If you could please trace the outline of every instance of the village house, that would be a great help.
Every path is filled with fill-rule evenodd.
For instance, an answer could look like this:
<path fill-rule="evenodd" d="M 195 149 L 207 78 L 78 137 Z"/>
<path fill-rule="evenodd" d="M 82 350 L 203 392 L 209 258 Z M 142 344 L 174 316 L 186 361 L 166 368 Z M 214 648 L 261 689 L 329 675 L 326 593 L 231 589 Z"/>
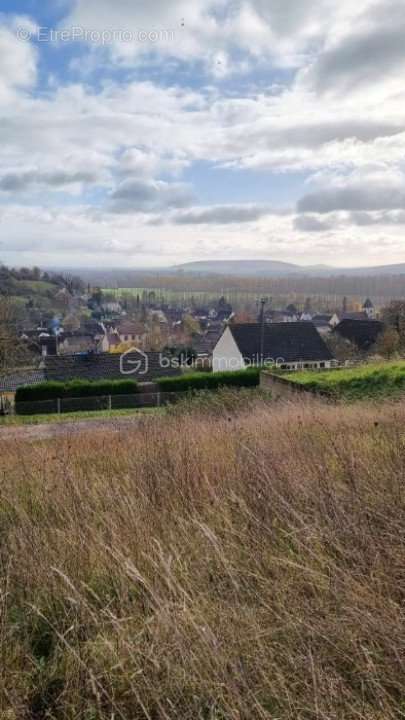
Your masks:
<path fill-rule="evenodd" d="M 367 298 L 363 305 L 363 310 L 366 314 L 368 318 L 368 319 L 373 320 L 377 318 L 375 307 L 371 300 Z"/>
<path fill-rule="evenodd" d="M 21 369 L 14 372 L 10 372 L 4 375 L 0 376 L 0 414 L 7 412 L 14 403 L 15 394 L 18 388 L 23 386 L 40 384 L 46 380 L 45 374 L 42 369 Z"/>
<path fill-rule="evenodd" d="M 47 356 L 42 360 L 40 369 L 30 369 L 11 372 L 0 378 L 0 412 L 13 405 L 15 394 L 18 388 L 50 381 L 65 382 L 73 380 L 82 380 L 91 381 L 132 379 L 140 383 L 153 383 L 158 377 L 169 377 L 181 374 L 181 370 L 177 365 L 172 363 L 170 358 L 162 353 L 131 350 L 124 354 L 98 353 L 89 352 L 72 355 Z"/>
<path fill-rule="evenodd" d="M 332 330 L 331 323 L 332 315 L 326 314 L 317 314 L 312 317 L 312 321 L 311 321 L 321 335 L 328 335 Z"/>
<path fill-rule="evenodd" d="M 272 309 L 265 312 L 264 318 L 266 323 L 274 323 L 297 322 L 299 319 L 299 315 L 296 311 L 288 310 L 289 309 L 283 310 Z"/>
<path fill-rule="evenodd" d="M 329 368 L 334 359 L 326 344 L 312 323 L 308 322 L 285 323 L 263 324 L 259 323 L 229 324 L 225 329 L 214 349 L 212 362 L 214 372 L 241 370 L 253 365 L 276 364 L 284 369 L 319 368 Z"/>
<path fill-rule="evenodd" d="M 362 311 L 355 311 L 351 312 L 342 312 L 334 313 L 331 318 L 330 323 L 331 327 L 334 328 L 340 323 L 345 320 L 358 321 L 363 321 L 368 319 L 366 312 Z"/>
<path fill-rule="evenodd" d="M 75 379 L 90 380 L 121 380 L 127 378 L 136 380 L 140 382 L 153 382 L 157 377 L 177 375 L 181 373 L 179 369 L 171 366 L 169 359 L 157 352 L 143 352 L 135 350 L 127 352 L 123 357 L 119 354 L 103 353 L 96 354 L 92 353 L 69 356 L 46 357 L 43 369 L 46 380 L 64 382 Z"/>
<path fill-rule="evenodd" d="M 103 326 L 104 331 L 100 344 L 101 351 L 106 353 L 110 352 L 115 348 L 121 345 L 126 345 L 131 344 L 136 347 L 143 348 L 147 334 L 143 323 L 125 320 L 118 323 L 105 322 Z"/>
<path fill-rule="evenodd" d="M 357 320 L 347 318 L 338 323 L 333 332 L 341 338 L 350 342 L 356 346 L 361 351 L 368 351 L 373 347 L 384 330 L 384 325 L 381 321 L 367 319 Z"/>
<path fill-rule="evenodd" d="M 340 312 L 337 312 L 333 314 L 330 320 L 330 324 L 332 328 L 336 327 L 338 324 L 344 320 L 360 321 L 369 320 L 375 320 L 377 317 L 377 313 L 375 307 L 370 298 L 367 298 L 364 303 L 361 310 L 355 311 L 348 311 L 344 309 Z"/>

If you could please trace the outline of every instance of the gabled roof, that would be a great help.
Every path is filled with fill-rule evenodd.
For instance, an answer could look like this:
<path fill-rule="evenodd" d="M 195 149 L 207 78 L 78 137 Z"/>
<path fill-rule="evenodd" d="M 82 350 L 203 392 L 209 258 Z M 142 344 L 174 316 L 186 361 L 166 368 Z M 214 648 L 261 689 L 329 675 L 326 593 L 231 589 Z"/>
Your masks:
<path fill-rule="evenodd" d="M 338 313 L 338 317 L 340 321 L 347 320 L 353 320 L 357 321 L 364 320 L 368 320 L 368 314 L 362 311 L 357 311 L 359 312 L 352 312 Z"/>
<path fill-rule="evenodd" d="M 330 322 L 332 318 L 332 315 L 324 314 L 318 314 L 314 316 L 313 315 L 312 322 L 316 327 L 321 327 L 329 325 Z"/>
<path fill-rule="evenodd" d="M 131 374 L 122 372 L 121 359 L 121 354 L 99 353 L 101 354 L 92 353 L 62 356 L 50 356 L 45 358 L 44 365 L 46 380 L 67 381 L 75 379 L 96 380 L 104 380 L 135 379 L 141 382 L 148 382 L 158 377 L 176 375 L 180 373 L 179 369 L 163 366 L 161 353 L 155 352 L 143 353 L 136 351 L 125 354 L 124 367 L 127 371 L 132 370 Z M 139 363 L 138 370 L 134 371 Z"/>
<path fill-rule="evenodd" d="M 199 336 L 193 340 L 192 344 L 193 348 L 198 354 L 211 355 L 215 346 L 217 343 L 222 333 L 223 332 L 216 330 L 208 330 L 205 335 Z"/>
<path fill-rule="evenodd" d="M 266 312 L 265 315 L 265 320 L 271 322 L 271 321 L 276 322 L 284 319 L 290 317 L 290 318 L 297 317 L 297 315 L 287 310 L 280 310 L 274 309 Z"/>
<path fill-rule="evenodd" d="M 313 361 L 331 361 L 333 357 L 327 346 L 314 326 L 311 322 L 289 322 L 285 323 L 265 324 L 264 329 L 264 360 L 272 359 L 276 361 L 282 358 L 286 362 Z M 229 328 L 243 357 L 253 362 L 260 362 L 261 348 L 262 327 L 260 323 L 248 323 L 246 324 L 230 324 Z"/>
<path fill-rule="evenodd" d="M 59 343 L 59 347 L 58 349 L 60 354 L 71 354 L 71 355 L 84 352 L 88 352 L 95 349 L 96 344 L 95 341 L 91 335 L 79 335 L 73 334 L 70 336 L 63 336 L 63 345 Z"/>
<path fill-rule="evenodd" d="M 360 320 L 344 319 L 335 327 L 334 332 L 353 343 L 360 349 L 365 350 L 369 349 L 377 341 L 378 337 L 384 330 L 384 325 L 382 322 L 375 320 Z"/>
<path fill-rule="evenodd" d="M 370 298 L 367 298 L 364 303 L 363 306 L 364 309 L 373 309 L 374 307 L 374 305 Z"/>

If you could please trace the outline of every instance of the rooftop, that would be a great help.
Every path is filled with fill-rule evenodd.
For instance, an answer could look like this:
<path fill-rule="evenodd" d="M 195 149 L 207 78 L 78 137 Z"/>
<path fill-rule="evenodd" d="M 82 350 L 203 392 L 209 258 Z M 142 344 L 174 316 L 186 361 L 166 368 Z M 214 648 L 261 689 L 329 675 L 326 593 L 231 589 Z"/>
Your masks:
<path fill-rule="evenodd" d="M 375 320 L 358 320 L 346 318 L 337 325 L 334 332 L 358 346 L 360 349 L 365 350 L 369 349 L 377 341 L 378 337 L 384 330 L 384 325 L 382 322 Z"/>
<path fill-rule="evenodd" d="M 43 370 L 35 369 L 28 369 L 26 370 L 22 369 L 15 372 L 9 373 L 3 376 L 0 376 L 0 393 L 13 393 L 20 387 L 26 385 L 35 385 L 45 381 L 45 375 Z"/>
<path fill-rule="evenodd" d="M 61 356 L 50 356 L 45 359 L 45 375 L 47 380 L 68 381 L 73 379 L 100 380 L 106 379 L 113 380 L 131 378 L 143 382 L 153 381 L 156 377 L 178 375 L 180 370 L 169 367 L 162 363 L 162 353 L 154 352 L 144 353 L 136 351 L 126 353 L 121 364 L 121 354 L 99 353 L 101 354 L 87 353 L 77 355 Z"/>
<path fill-rule="evenodd" d="M 265 324 L 263 330 L 264 336 L 263 351 L 265 359 L 282 359 L 286 362 L 305 361 L 328 361 L 334 359 L 327 346 L 312 323 L 308 322 L 288 322 L 286 323 Z M 228 325 L 243 357 L 252 361 L 260 360 L 261 350 L 262 327 L 260 323 L 248 323 L 242 324 Z"/>

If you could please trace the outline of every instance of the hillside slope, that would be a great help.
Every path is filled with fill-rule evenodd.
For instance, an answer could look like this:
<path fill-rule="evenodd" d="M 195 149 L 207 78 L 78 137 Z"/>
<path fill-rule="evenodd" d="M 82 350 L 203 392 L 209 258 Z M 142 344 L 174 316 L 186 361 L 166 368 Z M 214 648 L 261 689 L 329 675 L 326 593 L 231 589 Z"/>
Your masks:
<path fill-rule="evenodd" d="M 243 277 L 276 277 L 295 276 L 330 277 L 342 276 L 351 277 L 359 276 L 364 277 L 399 275 L 405 274 L 405 263 L 385 266 L 371 267 L 338 268 L 325 265 L 306 266 L 271 260 L 236 260 L 212 261 L 191 262 L 170 268 L 171 272 L 182 272 L 192 274 L 210 274 L 227 275 Z"/>

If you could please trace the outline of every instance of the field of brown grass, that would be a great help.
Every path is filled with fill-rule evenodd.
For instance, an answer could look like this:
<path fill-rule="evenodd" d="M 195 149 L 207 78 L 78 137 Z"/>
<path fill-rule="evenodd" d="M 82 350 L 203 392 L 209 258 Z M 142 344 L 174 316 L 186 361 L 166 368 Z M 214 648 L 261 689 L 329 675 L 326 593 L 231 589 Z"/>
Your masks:
<path fill-rule="evenodd" d="M 40 719 L 131 720 L 397 720 L 405 717 L 405 405 L 330 407 L 311 402 L 276 406 L 258 398 L 242 411 L 214 407 L 179 409 L 164 417 L 149 417 L 130 429 L 58 437 L 50 441 L 0 441 L 1 472 L 0 493 L 0 720 Z"/>

